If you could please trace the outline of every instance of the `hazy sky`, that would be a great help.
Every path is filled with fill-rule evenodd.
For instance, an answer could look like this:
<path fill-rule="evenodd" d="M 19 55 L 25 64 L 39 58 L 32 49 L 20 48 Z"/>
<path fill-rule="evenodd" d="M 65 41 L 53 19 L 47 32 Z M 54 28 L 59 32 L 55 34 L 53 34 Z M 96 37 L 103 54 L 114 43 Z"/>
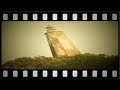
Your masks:
<path fill-rule="evenodd" d="M 47 25 L 50 25 L 56 28 L 57 30 L 64 31 L 67 36 L 73 41 L 74 45 L 78 48 L 81 53 L 90 53 L 99 54 L 101 53 L 109 55 L 117 55 L 118 53 L 118 22 L 114 21 L 90 21 L 66 21 L 3 21 L 2 24 L 2 63 L 6 62 L 8 60 L 12 60 L 19 57 L 27 57 L 42 56 L 46 56 L 51 57 L 52 55 L 51 51 L 48 44 L 45 34 Z"/>

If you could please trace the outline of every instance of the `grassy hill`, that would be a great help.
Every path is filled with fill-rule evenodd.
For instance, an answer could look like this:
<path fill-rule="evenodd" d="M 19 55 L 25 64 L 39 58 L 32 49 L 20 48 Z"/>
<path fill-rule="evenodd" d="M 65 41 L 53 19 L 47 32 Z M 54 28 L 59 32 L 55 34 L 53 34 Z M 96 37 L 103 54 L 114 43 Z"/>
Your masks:
<path fill-rule="evenodd" d="M 80 55 L 69 57 L 64 57 L 56 58 L 48 57 L 40 56 L 32 58 L 30 57 L 24 57 L 18 58 L 14 60 L 10 60 L 3 65 L 2 68 L 5 69 L 109 69 L 107 70 L 113 69 L 111 70 L 116 69 L 118 69 L 118 56 L 106 56 L 101 54 L 101 55 L 86 54 L 82 54 Z"/>

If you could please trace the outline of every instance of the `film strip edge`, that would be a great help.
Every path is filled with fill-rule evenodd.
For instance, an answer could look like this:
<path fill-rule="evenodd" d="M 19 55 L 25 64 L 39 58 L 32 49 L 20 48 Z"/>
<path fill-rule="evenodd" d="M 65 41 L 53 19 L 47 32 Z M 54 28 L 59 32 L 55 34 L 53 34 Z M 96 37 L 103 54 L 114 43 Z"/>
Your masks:
<path fill-rule="evenodd" d="M 117 78 L 118 76 L 117 70 L 3 70 L 2 77 L 5 78 L 9 77 L 12 78 L 18 77 L 23 78 L 27 77 L 32 78 L 32 77 L 45 78 L 45 77 L 52 78 L 58 77 L 59 78 L 66 78 L 64 77 L 68 78 L 66 77 L 71 78 Z"/>
<path fill-rule="evenodd" d="M 6 13 L 8 12 L 2 12 L 1 15 L 1 21 L 117 21 L 118 19 L 118 12 L 67 12 L 69 13 L 65 12 L 47 12 L 49 13 L 45 12 L 34 12 L 36 13 L 32 12 L 31 13 L 27 12 L 12 12 Z"/>

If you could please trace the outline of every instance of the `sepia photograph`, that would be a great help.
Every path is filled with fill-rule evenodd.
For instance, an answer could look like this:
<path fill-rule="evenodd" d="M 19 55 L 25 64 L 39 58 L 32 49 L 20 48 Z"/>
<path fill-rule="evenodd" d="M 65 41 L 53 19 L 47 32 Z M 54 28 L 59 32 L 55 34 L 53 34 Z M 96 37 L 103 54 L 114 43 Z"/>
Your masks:
<path fill-rule="evenodd" d="M 47 69 L 51 70 L 56 69 L 61 69 L 74 70 L 72 69 L 81 70 L 86 69 L 91 70 L 95 69 L 99 70 L 108 69 L 106 70 L 111 70 L 118 69 L 119 65 L 118 52 L 118 22 L 116 21 L 3 21 L 1 22 L 2 32 L 2 68 L 5 69 L 15 69 L 19 70 L 28 69 L 32 70 L 35 69 L 42 69 L 40 70 Z"/>

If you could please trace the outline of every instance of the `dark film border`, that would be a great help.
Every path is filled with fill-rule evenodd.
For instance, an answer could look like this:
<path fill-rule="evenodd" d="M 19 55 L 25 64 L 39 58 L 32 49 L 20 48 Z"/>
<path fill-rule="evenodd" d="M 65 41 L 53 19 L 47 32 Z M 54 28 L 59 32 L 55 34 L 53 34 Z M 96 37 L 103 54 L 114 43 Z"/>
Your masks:
<path fill-rule="evenodd" d="M 77 12 L 73 11 L 59 11 L 61 12 L 57 11 L 43 11 L 31 12 L 27 11 L 23 12 L 24 11 L 20 12 L 16 11 L 15 13 L 15 11 L 9 12 L 11 11 L 7 12 L 3 11 L 4 12 L 0 12 L 0 21 L 114 21 L 120 21 L 120 16 L 119 17 L 120 13 L 120 12 L 97 12 L 91 11 L 93 12 L 88 11 L 90 12 L 76 11 Z M 67 78 L 81 78 L 79 79 L 87 78 L 91 79 L 92 78 L 93 80 L 92 71 L 93 70 L 86 70 L 87 72 L 87 77 L 82 77 L 82 70 L 77 70 L 78 72 L 78 77 L 73 77 L 72 75 L 72 71 L 74 70 L 66 70 L 68 71 L 68 75 Z M 109 79 L 113 78 L 112 74 L 112 70 L 107 70 L 107 77 L 102 77 L 102 71 L 104 70 L 97 70 L 97 77 L 93 77 L 96 78 L 101 78 L 99 79 L 107 78 L 111 78 Z M 6 78 L 14 78 L 16 77 L 13 77 L 13 71 L 15 70 L 5 70 L 8 71 L 8 77 Z M 24 78 L 26 77 L 23 77 L 23 70 L 17 70 L 18 74 L 18 77 L 16 78 Z M 62 74 L 63 70 L 57 70 L 58 74 L 57 78 L 66 78 L 62 76 Z M 28 72 L 28 76 L 27 78 L 33 78 L 32 74 L 33 70 L 25 70 Z M 38 74 L 38 77 L 36 78 L 46 78 L 42 76 L 42 71 L 44 70 L 37 70 Z M 47 78 L 52 78 L 53 78 L 52 73 L 53 70 L 47 70 L 48 74 Z M 120 68 L 119 66 L 119 70 L 117 70 L 117 77 L 114 77 L 114 79 L 115 79 L 119 77 L 120 79 Z M 3 14 L 8 14 L 8 18 L 7 20 L 3 20 Z M 28 15 L 28 19 L 27 20 L 23 20 L 23 14 L 27 14 Z M 1 69 L 0 72 L 0 78 L 5 78 L 7 77 L 3 77 L 3 71 L 5 71 Z M 13 14 L 17 14 L 18 16 L 17 20 L 13 20 Z M 43 14 L 47 14 L 47 20 L 43 20 L 42 16 Z M 52 17 L 53 14 L 57 14 L 57 20 L 53 20 Z M 37 14 L 37 20 L 33 20 L 32 14 L 33 16 L 33 14 Z M 73 20 L 72 16 L 73 14 L 77 14 L 77 19 L 75 20 Z M 93 16 L 93 14 L 97 14 L 97 20 L 93 20 L 92 14 Z M 117 19 L 113 20 L 112 14 L 117 14 Z M 63 20 L 63 14 L 67 14 L 67 20 Z M 104 17 L 101 15 L 106 14 L 107 14 L 107 19 L 103 20 Z M 86 17 L 87 14 L 87 19 L 82 20 L 84 19 L 82 17 L 83 13 Z M 120 56 L 120 47 L 118 51 L 118 52 Z M 119 42 L 120 44 L 120 40 L 119 38 Z M 120 24 L 120 22 L 119 22 L 119 26 Z M 120 35 L 120 30 L 119 33 Z M 2 69 L 1 65 L 0 66 Z M 0 62 L 1 64 L 1 60 Z M 119 64 L 120 65 L 120 61 Z M 1 22 L 0 23 L 1 25 Z M 119 31 L 119 28 L 118 29 Z M 119 37 L 120 39 L 120 36 Z"/>
<path fill-rule="evenodd" d="M 42 12 L 1 12 L 0 18 L 1 22 L 2 20 L 4 21 L 117 21 L 119 17 L 118 12 L 73 12 L 75 11 L 71 12 L 67 11 L 65 12 L 60 11 L 60 12 L 55 11 L 55 12 L 52 11 L 50 12 L 51 11 L 47 12 L 40 11 Z M 57 19 L 53 20 L 53 14 L 57 14 Z M 23 20 L 23 14 L 26 14 L 27 15 L 27 19 Z M 7 14 L 7 17 L 8 19 L 3 20 L 4 19 L 3 16 L 4 18 L 3 14 Z M 37 19 L 33 20 L 33 14 L 36 14 Z M 14 17 L 18 19 L 16 20 L 17 19 L 13 20 L 13 14 L 18 14 Z M 43 14 L 46 14 L 47 19 L 43 19 Z M 75 17 L 73 20 L 73 16 L 75 16 L 72 14 L 76 14 L 77 20 Z M 63 14 L 66 14 L 65 17 L 65 19 L 63 19 L 63 15 L 64 16 Z M 117 14 L 115 15 L 113 17 L 113 14 Z"/>
<path fill-rule="evenodd" d="M 63 79 L 67 78 L 69 78 L 73 79 L 71 78 L 84 79 L 118 79 L 119 73 L 115 73 L 119 71 L 117 70 L 3 70 L 2 75 L 3 75 L 2 77 L 3 79 L 10 78 L 36 78 L 40 79 L 45 78 L 65 78 Z M 57 73 L 57 74 L 55 73 L 56 71 Z M 54 71 L 54 75 L 53 73 Z M 76 73 L 77 71 L 77 75 Z"/>

